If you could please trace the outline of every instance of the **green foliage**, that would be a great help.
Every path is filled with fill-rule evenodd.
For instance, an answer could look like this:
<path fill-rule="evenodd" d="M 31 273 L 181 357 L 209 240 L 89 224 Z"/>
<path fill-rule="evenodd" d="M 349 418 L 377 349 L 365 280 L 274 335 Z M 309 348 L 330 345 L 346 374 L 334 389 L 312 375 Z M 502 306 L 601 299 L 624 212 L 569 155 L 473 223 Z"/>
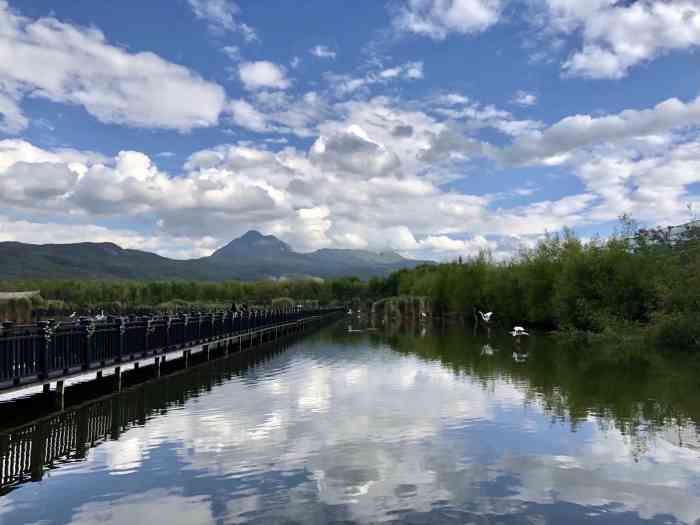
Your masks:
<path fill-rule="evenodd" d="M 282 280 L 267 280 L 255 282 L 228 281 L 218 282 L 170 280 L 155 281 L 99 280 L 28 280 L 0 281 L 0 291 L 8 290 L 39 289 L 46 300 L 44 304 L 34 306 L 56 313 L 78 311 L 103 308 L 107 311 L 114 312 L 138 309 L 156 309 L 174 311 L 197 307 L 206 308 L 229 307 L 232 302 L 252 304 L 271 304 L 282 299 L 291 304 L 316 301 L 320 304 L 349 301 L 353 299 L 378 299 L 383 285 L 380 279 L 374 282 L 376 289 L 370 292 L 370 284 L 355 278 L 341 278 L 328 281 L 316 279 Z"/>
<path fill-rule="evenodd" d="M 645 332 L 639 337 L 650 337 L 660 345 L 678 348 L 700 348 L 700 236 L 690 229 L 682 241 L 668 239 L 660 235 L 649 236 L 645 231 L 636 232 L 634 222 L 624 217 L 621 232 L 607 240 L 594 239 L 584 243 L 569 230 L 560 235 L 547 235 L 535 248 L 523 251 L 507 262 L 495 262 L 485 253 L 463 263 L 450 263 L 401 271 L 391 277 L 399 282 L 398 293 L 431 297 L 439 311 L 471 315 L 473 306 L 496 312 L 496 317 L 503 323 L 521 322 L 546 328 L 604 334 Z"/>

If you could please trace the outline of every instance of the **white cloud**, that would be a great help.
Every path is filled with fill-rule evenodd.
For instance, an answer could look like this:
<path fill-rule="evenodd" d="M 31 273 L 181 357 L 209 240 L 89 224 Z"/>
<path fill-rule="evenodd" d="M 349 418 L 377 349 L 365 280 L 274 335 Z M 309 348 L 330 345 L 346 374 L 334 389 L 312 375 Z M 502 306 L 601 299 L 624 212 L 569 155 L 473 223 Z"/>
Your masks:
<path fill-rule="evenodd" d="M 31 20 L 13 13 L 5 2 L 0 0 L 0 111 L 3 117 L 1 122 L 6 131 L 20 131 L 27 123 L 15 102 L 29 95 L 57 102 L 80 105 L 100 121 L 141 127 L 168 128 L 184 131 L 197 127 L 216 125 L 225 102 L 225 92 L 219 85 L 206 81 L 187 68 L 169 62 L 150 52 L 132 53 L 108 44 L 103 34 L 97 29 L 79 27 L 50 18 Z M 185 103 L 196 99 L 197 104 Z"/>
<path fill-rule="evenodd" d="M 252 91 L 265 88 L 285 90 L 292 84 L 286 76 L 286 72 L 283 67 L 268 61 L 258 61 L 256 62 L 244 62 L 239 65 L 239 76 L 246 89 Z"/>
<path fill-rule="evenodd" d="M 412 81 L 419 80 L 424 78 L 424 71 L 423 62 L 418 61 L 416 62 L 408 62 L 404 64 L 393 67 L 371 72 L 363 77 L 354 77 L 350 75 L 326 74 L 326 79 L 332 86 L 332 88 L 338 97 L 343 97 L 358 92 L 368 92 L 371 85 L 383 85 L 389 82 L 401 80 Z"/>
<path fill-rule="evenodd" d="M 0 92 L 0 131 L 10 134 L 16 134 L 25 129 L 28 125 L 29 121 L 23 114 L 15 98 Z"/>
<path fill-rule="evenodd" d="M 593 78 L 620 78 L 626 76 L 631 68 L 670 51 L 694 48 L 700 44 L 700 7 L 695 0 L 639 0 L 635 2 L 616 2 L 612 0 L 590 0 L 582 1 L 560 0 L 545 0 L 552 29 L 564 32 L 579 31 L 583 41 L 582 47 L 571 55 L 564 65 L 564 69 L 568 74 Z"/>
<path fill-rule="evenodd" d="M 429 236 L 422 240 L 416 243 L 414 248 L 406 250 L 408 253 L 413 252 L 422 257 L 428 256 L 432 258 L 444 260 L 444 259 L 453 260 L 460 256 L 467 258 L 476 256 L 485 251 L 495 251 L 498 247 L 498 243 L 494 241 L 488 241 L 485 237 L 478 235 L 470 239 L 464 240 L 454 239 L 444 235 L 438 236 Z"/>
<path fill-rule="evenodd" d="M 196 17 L 207 22 L 213 26 L 228 30 L 234 30 L 236 27 L 235 17 L 240 11 L 237 5 L 231 0 L 187 0 Z"/>
<path fill-rule="evenodd" d="M 92 224 L 85 224 L 46 222 L 21 220 L 0 214 L 0 242 L 8 241 L 25 242 L 41 244 L 90 242 L 112 242 L 124 248 L 156 252 L 162 255 L 174 258 L 181 259 L 206 256 L 219 247 L 218 240 L 208 236 L 188 238 L 154 234 L 153 232 L 140 232 Z"/>
<path fill-rule="evenodd" d="M 542 122 L 529 120 L 518 120 L 508 111 L 499 108 L 491 104 L 485 105 L 458 94 L 448 94 L 438 95 L 430 100 L 433 112 L 441 116 L 463 123 L 468 130 L 473 131 L 484 128 L 493 128 L 507 135 L 516 137 L 531 132 L 535 132 L 544 126 Z"/>
<path fill-rule="evenodd" d="M 576 173 L 589 190 L 601 196 L 601 202 L 589 213 L 593 220 L 598 221 L 614 220 L 622 214 L 627 213 L 639 220 L 646 221 L 652 224 L 677 224 L 690 219 L 686 205 L 697 206 L 700 199 L 689 191 L 689 187 L 700 182 L 700 137 L 696 136 L 693 140 L 679 144 L 672 144 L 665 147 L 657 154 L 639 155 L 639 151 L 631 151 L 625 148 L 601 152 L 581 161 L 576 167 Z"/>
<path fill-rule="evenodd" d="M 239 62 L 241 59 L 241 54 L 239 46 L 224 46 L 221 50 L 231 61 L 235 62 Z"/>
<path fill-rule="evenodd" d="M 384 146 L 374 141 L 358 125 L 352 125 L 347 130 L 328 136 L 321 136 L 313 145 L 310 152 L 310 160 L 325 170 L 337 171 L 363 177 L 383 176 L 393 172 L 399 168 L 400 162 L 397 155 L 390 151 Z"/>
<path fill-rule="evenodd" d="M 527 92 L 522 90 L 518 90 L 515 94 L 511 102 L 517 105 L 526 107 L 535 105 L 537 102 L 537 96 L 533 93 Z"/>
<path fill-rule="evenodd" d="M 587 147 L 608 142 L 619 142 L 639 137 L 655 135 L 676 129 L 700 125 L 700 97 L 688 103 L 672 98 L 660 103 L 652 109 L 640 110 L 626 110 L 617 114 L 595 117 L 588 115 L 576 115 L 568 117 L 541 131 L 537 130 L 518 136 L 512 145 L 502 152 L 501 158 L 509 162 L 518 163 L 542 162 L 549 158 L 568 153 L 578 148 Z"/>
<path fill-rule="evenodd" d="M 231 113 L 233 121 L 240 127 L 256 132 L 261 133 L 269 131 L 265 115 L 257 110 L 248 102 L 244 100 L 232 100 L 229 105 L 229 109 Z"/>
<path fill-rule="evenodd" d="M 500 0 L 407 0 L 406 5 L 399 8 L 393 19 L 393 24 L 397 29 L 430 37 L 434 39 L 443 39 L 450 33 L 468 34 L 482 32 L 499 21 L 502 7 Z"/>
<path fill-rule="evenodd" d="M 648 220 L 675 218 L 686 202 L 696 201 L 689 189 L 700 172 L 698 141 L 689 131 L 674 136 L 675 127 L 695 127 L 700 116 L 699 102 L 667 101 L 651 109 L 598 117 L 574 116 L 546 128 L 523 127 L 511 145 L 500 150 L 469 135 L 484 126 L 500 129 L 521 124 L 508 113 L 453 94 L 430 99 L 420 106 L 385 97 L 331 104 L 314 91 L 298 97 L 285 92 L 260 90 L 251 95 L 251 101 L 233 100 L 228 110 L 236 124 L 256 132 L 293 132 L 317 137 L 308 151 L 276 143 L 267 147 L 249 141 L 193 152 L 180 174 L 164 173 L 148 156 L 136 151 L 124 151 L 112 158 L 101 158 L 88 152 L 40 149 L 24 141 L 0 141 L 0 200 L 9 204 L 3 214 L 15 221 L 30 214 L 37 223 L 94 225 L 106 228 L 127 219 L 160 240 L 160 253 L 180 253 L 181 249 L 164 243 L 209 236 L 215 246 L 252 227 L 278 235 L 299 250 L 349 246 L 377 250 L 391 248 L 416 258 L 469 256 L 487 248 L 500 259 L 547 230 L 595 224 L 627 211 Z M 557 165 L 579 178 L 585 188 L 579 193 L 505 208 L 512 195 L 469 193 L 469 159 L 489 155 L 507 163 Z M 456 112 L 448 123 L 440 119 L 438 109 Z M 444 183 L 463 178 L 461 186 Z"/>
<path fill-rule="evenodd" d="M 244 23 L 237 22 L 236 17 L 240 14 L 240 9 L 236 3 L 232 0 L 188 0 L 190 7 L 197 18 L 206 22 L 211 30 L 216 32 L 235 31 L 240 31 L 245 40 L 249 42 L 258 39 L 257 34 L 253 28 Z"/>
<path fill-rule="evenodd" d="M 335 59 L 337 55 L 335 51 L 326 46 L 321 45 L 317 45 L 309 50 L 309 53 L 319 58 L 326 58 Z"/>
<path fill-rule="evenodd" d="M 243 128 L 260 133 L 270 132 L 294 134 L 300 137 L 307 138 L 317 135 L 316 128 L 318 124 L 330 110 L 327 101 L 316 92 L 311 91 L 299 96 L 293 96 L 282 91 L 273 91 L 261 90 L 254 93 L 254 101 L 237 100 L 230 102 L 229 109 L 235 123 Z"/>

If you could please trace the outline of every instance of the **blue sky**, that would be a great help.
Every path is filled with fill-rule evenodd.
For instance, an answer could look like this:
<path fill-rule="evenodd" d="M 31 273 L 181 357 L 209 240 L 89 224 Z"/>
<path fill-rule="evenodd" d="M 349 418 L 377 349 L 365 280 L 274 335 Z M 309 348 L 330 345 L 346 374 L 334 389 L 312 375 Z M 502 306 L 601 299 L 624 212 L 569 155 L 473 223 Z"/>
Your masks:
<path fill-rule="evenodd" d="M 544 233 L 570 226 L 583 236 L 609 235 L 624 212 L 647 225 L 680 223 L 693 217 L 700 204 L 699 80 L 700 4 L 695 0 L 432 0 L 255 2 L 243 0 L 124 1 L 106 7 L 92 2 L 0 1 L 0 240 L 35 242 L 109 241 L 174 257 L 202 256 L 252 227 L 279 236 L 301 252 L 327 247 L 397 250 L 406 256 L 451 259 L 488 249 L 500 259 L 536 242 Z"/>

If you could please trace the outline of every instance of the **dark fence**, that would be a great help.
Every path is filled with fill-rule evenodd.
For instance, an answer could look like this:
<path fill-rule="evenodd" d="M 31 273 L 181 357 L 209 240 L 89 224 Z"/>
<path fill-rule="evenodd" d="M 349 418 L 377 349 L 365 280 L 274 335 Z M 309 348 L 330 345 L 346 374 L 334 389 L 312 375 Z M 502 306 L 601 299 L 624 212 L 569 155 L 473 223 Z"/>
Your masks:
<path fill-rule="evenodd" d="M 0 386 L 15 385 L 32 380 L 44 380 L 74 372 L 182 348 L 230 337 L 240 333 L 293 322 L 328 313 L 334 313 L 336 309 L 317 310 L 234 312 L 223 312 L 161 317 L 146 317 L 110 318 L 98 321 L 82 318 L 74 322 L 43 321 L 32 325 L 18 325 L 8 322 L 2 323 L 0 330 Z"/>
<path fill-rule="evenodd" d="M 217 366 L 194 368 L 188 373 L 164 377 L 161 381 L 141 385 L 135 389 L 108 396 L 58 413 L 45 416 L 14 429 L 4 432 L 0 431 L 0 497 L 14 485 L 24 482 L 41 480 L 47 468 L 55 468 L 66 462 L 70 463 L 86 458 L 90 449 L 109 439 L 116 440 L 133 426 L 143 426 L 153 414 L 164 415 L 170 406 L 181 406 L 189 399 L 200 395 L 223 383 L 248 366 L 265 360 L 286 349 L 284 344 L 270 350 L 267 354 L 248 355 L 228 360 Z"/>

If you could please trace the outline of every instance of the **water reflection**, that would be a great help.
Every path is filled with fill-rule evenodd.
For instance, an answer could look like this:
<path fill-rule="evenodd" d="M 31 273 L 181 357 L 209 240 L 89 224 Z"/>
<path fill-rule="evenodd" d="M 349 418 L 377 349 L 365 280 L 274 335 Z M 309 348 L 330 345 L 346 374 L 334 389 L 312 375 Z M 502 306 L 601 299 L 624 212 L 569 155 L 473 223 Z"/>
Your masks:
<path fill-rule="evenodd" d="M 484 339 L 422 325 L 378 330 L 348 333 L 347 322 L 325 331 L 239 374 L 214 368 L 174 377 L 73 411 L 73 424 L 46 421 L 40 432 L 76 437 L 58 468 L 49 468 L 40 483 L 22 485 L 0 498 L 0 523 L 143 523 L 148 521 L 178 523 L 324 523 L 328 522 L 501 523 L 583 522 L 588 523 L 692 523 L 700 518 L 700 464 L 697 445 L 698 387 L 694 366 L 677 358 L 620 356 L 601 352 L 569 352 L 537 337 L 518 350 L 509 337 Z"/>

